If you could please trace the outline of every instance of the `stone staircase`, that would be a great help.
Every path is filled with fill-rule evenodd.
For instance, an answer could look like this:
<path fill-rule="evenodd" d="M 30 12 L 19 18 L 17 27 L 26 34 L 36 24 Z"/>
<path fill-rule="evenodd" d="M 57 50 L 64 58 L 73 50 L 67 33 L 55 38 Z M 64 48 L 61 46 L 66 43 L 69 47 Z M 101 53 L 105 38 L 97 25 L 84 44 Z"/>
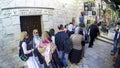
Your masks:
<path fill-rule="evenodd" d="M 112 44 L 114 44 L 113 40 L 108 38 L 104 36 L 98 36 L 97 39 L 98 39 L 105 42 Z"/>

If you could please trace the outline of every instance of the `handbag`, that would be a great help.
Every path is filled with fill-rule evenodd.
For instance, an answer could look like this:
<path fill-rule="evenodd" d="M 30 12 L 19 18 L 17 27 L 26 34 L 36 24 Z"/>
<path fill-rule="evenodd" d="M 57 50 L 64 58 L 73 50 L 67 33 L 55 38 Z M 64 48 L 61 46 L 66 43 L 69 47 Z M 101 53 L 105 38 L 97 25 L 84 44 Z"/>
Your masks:
<path fill-rule="evenodd" d="M 45 46 L 38 46 L 38 51 L 41 53 L 45 52 L 46 48 Z"/>
<path fill-rule="evenodd" d="M 56 45 L 55 44 L 51 42 L 50 44 L 52 53 L 56 50 Z"/>
<path fill-rule="evenodd" d="M 19 57 L 22 61 L 26 62 L 27 61 L 29 57 L 28 58 L 25 54 L 21 54 L 21 56 L 19 53 Z"/>
<path fill-rule="evenodd" d="M 85 46 L 85 41 L 83 41 L 81 42 L 82 46 Z"/>
<path fill-rule="evenodd" d="M 30 58 L 26 55 L 28 54 L 24 54 L 22 46 L 23 41 L 20 41 L 19 46 L 19 58 L 23 61 L 25 62 Z M 26 41 L 25 40 L 25 42 L 26 42 Z"/>

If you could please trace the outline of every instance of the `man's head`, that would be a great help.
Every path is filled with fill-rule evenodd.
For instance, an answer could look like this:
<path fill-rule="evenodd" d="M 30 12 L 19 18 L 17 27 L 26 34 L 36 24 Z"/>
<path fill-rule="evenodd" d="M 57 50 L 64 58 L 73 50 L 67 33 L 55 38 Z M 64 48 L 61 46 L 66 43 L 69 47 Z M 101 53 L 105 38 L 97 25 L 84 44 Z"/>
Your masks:
<path fill-rule="evenodd" d="M 118 18 L 117 23 L 118 28 L 120 28 L 120 18 Z"/>
<path fill-rule="evenodd" d="M 120 18 L 118 18 L 117 24 L 120 25 Z"/>
<path fill-rule="evenodd" d="M 94 21 L 94 24 L 97 24 L 97 21 Z"/>
<path fill-rule="evenodd" d="M 58 27 L 59 30 L 64 30 L 64 28 L 62 24 L 61 23 Z"/>

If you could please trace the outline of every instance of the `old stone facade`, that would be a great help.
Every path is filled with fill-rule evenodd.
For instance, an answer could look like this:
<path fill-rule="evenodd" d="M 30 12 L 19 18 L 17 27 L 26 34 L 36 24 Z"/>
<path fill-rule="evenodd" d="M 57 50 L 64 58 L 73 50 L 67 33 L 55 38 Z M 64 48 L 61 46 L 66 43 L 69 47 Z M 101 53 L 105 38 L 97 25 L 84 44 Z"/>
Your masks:
<path fill-rule="evenodd" d="M 61 23 L 64 24 L 68 23 L 72 21 L 72 18 L 74 18 L 77 24 L 79 22 L 78 20 L 80 12 L 83 11 L 83 1 L 77 0 L 44 0 L 1 0 L 0 11 L 0 68 L 17 68 L 25 66 L 24 62 L 21 61 L 18 56 L 18 48 L 19 36 L 21 31 L 20 22 L 20 16 L 25 16 L 40 15 L 41 17 L 41 25 L 42 31 L 47 30 L 51 29 L 49 28 L 54 28 L 57 32 L 56 26 Z"/>

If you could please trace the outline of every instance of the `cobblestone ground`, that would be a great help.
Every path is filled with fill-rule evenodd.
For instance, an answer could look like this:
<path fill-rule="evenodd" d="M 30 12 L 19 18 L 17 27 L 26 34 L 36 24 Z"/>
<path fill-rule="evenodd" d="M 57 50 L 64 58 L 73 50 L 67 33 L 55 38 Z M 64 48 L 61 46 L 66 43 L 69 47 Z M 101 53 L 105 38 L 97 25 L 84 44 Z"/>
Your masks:
<path fill-rule="evenodd" d="M 78 64 L 77 65 L 69 63 L 68 68 L 113 68 L 113 64 L 112 57 L 110 54 L 112 52 L 110 52 L 112 49 L 112 45 L 108 43 L 98 40 L 96 40 L 94 44 L 93 48 L 88 48 L 88 44 L 86 44 L 85 51 L 85 56 L 82 61 Z"/>

